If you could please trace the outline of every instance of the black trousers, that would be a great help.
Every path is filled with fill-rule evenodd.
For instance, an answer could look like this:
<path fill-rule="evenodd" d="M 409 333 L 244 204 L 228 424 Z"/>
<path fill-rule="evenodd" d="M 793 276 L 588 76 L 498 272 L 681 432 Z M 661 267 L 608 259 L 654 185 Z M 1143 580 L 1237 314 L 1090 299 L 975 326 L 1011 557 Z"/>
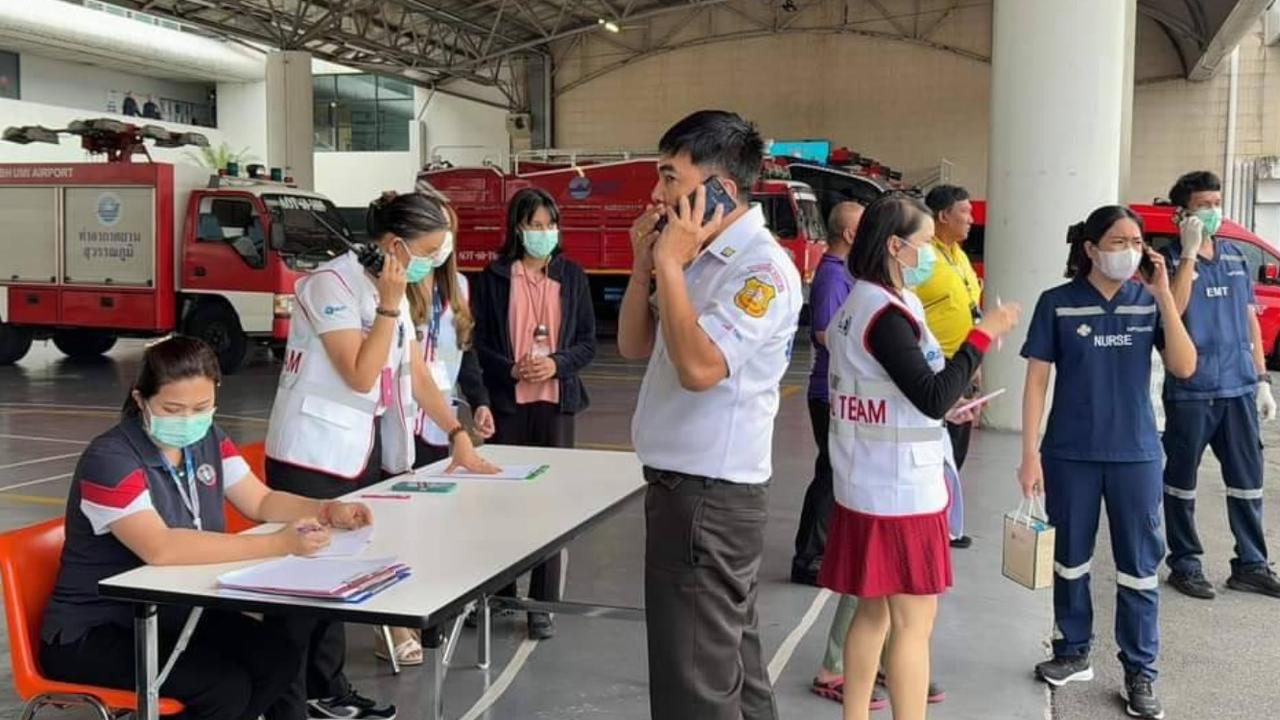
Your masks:
<path fill-rule="evenodd" d="M 306 700 L 342 697 L 350 692 L 351 686 L 345 674 L 346 639 L 345 624 L 287 615 L 283 616 L 268 616 L 268 620 L 283 629 L 294 644 L 303 649 L 304 656 L 296 668 L 294 680 L 288 692 L 266 713 L 268 720 L 301 720 L 307 717 Z M 348 480 L 324 473 L 291 465 L 268 458 L 265 467 L 267 484 L 274 489 L 318 499 L 335 498 L 381 481 L 381 439 L 375 430 L 373 447 L 363 472 L 355 480 Z"/>
<path fill-rule="evenodd" d="M 951 440 L 957 470 L 962 469 L 970 446 L 973 423 L 957 424 L 946 422 L 947 430 Z"/>
<path fill-rule="evenodd" d="M 205 610 L 189 643 L 161 688 L 161 695 L 182 701 L 185 707 L 181 720 L 256 720 L 289 686 L 301 661 L 301 651 L 280 627 L 236 613 Z M 116 625 L 100 625 L 72 643 L 42 643 L 39 660 L 43 670 L 51 679 L 125 690 L 135 689 L 134 630 Z M 162 613 L 159 626 L 160 663 L 166 662 L 186 619 L 186 611 L 179 613 Z M 301 720 L 307 716 L 303 713 L 290 720 Z"/>
<path fill-rule="evenodd" d="M 767 511 L 767 487 L 726 482 L 645 467 L 647 490 L 645 502 L 646 526 L 645 582 L 651 717 L 655 720 L 776 720 L 778 714 L 759 637 L 756 601 Z"/>
<path fill-rule="evenodd" d="M 792 574 L 807 574 L 816 573 L 820 567 L 825 549 L 828 529 L 834 509 L 833 473 L 828 448 L 828 437 L 830 414 L 830 402 L 810 399 L 808 403 L 813 434 L 818 453 L 814 466 L 814 475 L 806 491 L 800 520 L 795 539 L 795 552 L 792 563 Z"/>
<path fill-rule="evenodd" d="M 516 405 L 515 413 L 495 412 L 495 433 L 489 442 L 496 444 L 539 447 L 573 448 L 575 439 L 575 423 L 573 415 L 560 412 L 556 404 L 545 402 Z M 561 590 L 564 579 L 564 566 L 562 553 L 558 551 L 531 571 L 529 598 L 534 600 L 557 601 L 561 599 Z M 516 596 L 516 587 L 514 583 L 498 592 L 501 596 Z"/>

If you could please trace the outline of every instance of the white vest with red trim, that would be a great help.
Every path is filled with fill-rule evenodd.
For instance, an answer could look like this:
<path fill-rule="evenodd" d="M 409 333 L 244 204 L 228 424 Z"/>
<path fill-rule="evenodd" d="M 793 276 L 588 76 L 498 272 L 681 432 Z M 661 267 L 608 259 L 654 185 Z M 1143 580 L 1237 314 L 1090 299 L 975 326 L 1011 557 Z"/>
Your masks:
<path fill-rule="evenodd" d="M 904 395 L 866 345 L 869 326 L 890 304 L 905 310 L 916 326 L 920 350 L 936 374 L 946 363 L 939 344 L 928 329 L 919 297 L 908 291 L 900 298 L 877 284 L 859 280 L 827 329 L 827 344 L 830 351 L 830 388 L 831 420 L 829 439 L 836 501 L 845 508 L 865 514 L 895 517 L 935 513 L 946 509 L 949 498 L 944 472 L 948 465 L 954 467 L 949 439 L 943 421 L 927 417 Z"/>
<path fill-rule="evenodd" d="M 386 472 L 401 473 L 411 469 L 414 458 L 413 434 L 418 410 L 412 393 L 411 350 L 414 333 L 407 299 L 402 304 L 385 369 L 390 369 L 393 389 L 388 406 L 378 418 L 382 384 L 380 379 L 368 393 L 360 393 L 351 388 L 333 365 L 318 334 L 301 305 L 291 319 L 284 364 L 272 410 L 266 444 L 266 455 L 275 460 L 351 480 L 361 473 L 372 448 L 374 422 L 380 422 L 382 449 L 381 466 Z M 322 273 L 335 273 L 352 292 L 364 325 L 369 328 L 376 316 L 377 290 L 353 255 L 349 253 L 323 264 L 298 281 L 298 287 Z"/>

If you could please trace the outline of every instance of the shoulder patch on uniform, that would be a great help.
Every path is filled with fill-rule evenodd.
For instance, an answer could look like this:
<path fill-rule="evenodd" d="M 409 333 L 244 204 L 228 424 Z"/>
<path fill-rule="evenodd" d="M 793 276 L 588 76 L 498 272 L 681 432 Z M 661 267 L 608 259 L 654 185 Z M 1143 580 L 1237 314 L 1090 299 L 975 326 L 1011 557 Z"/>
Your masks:
<path fill-rule="evenodd" d="M 734 296 L 735 304 L 749 316 L 755 318 L 763 318 L 767 313 L 769 306 L 777 296 L 777 290 L 767 277 L 752 276 L 747 278 L 742 289 Z"/>

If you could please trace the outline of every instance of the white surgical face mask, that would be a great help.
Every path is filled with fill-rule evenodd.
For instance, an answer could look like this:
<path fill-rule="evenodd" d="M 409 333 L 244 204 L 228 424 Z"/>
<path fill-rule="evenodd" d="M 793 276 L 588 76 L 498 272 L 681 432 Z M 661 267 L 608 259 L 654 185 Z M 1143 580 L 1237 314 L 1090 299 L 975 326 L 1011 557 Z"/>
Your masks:
<path fill-rule="evenodd" d="M 1122 281 L 1130 279 L 1137 271 L 1141 261 L 1142 255 L 1141 251 L 1132 248 L 1118 251 L 1098 251 L 1098 263 L 1100 271 L 1108 278 L 1114 281 Z"/>

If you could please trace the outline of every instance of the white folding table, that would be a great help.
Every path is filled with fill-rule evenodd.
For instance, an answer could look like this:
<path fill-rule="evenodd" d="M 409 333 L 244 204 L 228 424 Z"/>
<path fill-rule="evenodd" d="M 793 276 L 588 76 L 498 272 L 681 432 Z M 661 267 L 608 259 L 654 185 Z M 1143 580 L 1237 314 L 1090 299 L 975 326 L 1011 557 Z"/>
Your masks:
<path fill-rule="evenodd" d="M 642 620 L 640 609 L 494 598 L 490 596 L 541 562 L 579 534 L 613 514 L 644 487 L 640 464 L 633 453 L 486 445 L 481 453 L 498 464 L 548 463 L 550 469 L 532 481 L 464 480 L 449 494 L 411 493 L 409 500 L 363 500 L 373 508 L 375 533 L 366 557 L 394 556 L 411 567 L 412 576 L 360 604 L 342 604 L 262 595 L 250 596 L 220 592 L 217 576 L 253 562 L 197 566 L 143 567 L 100 582 L 103 597 L 134 603 L 138 717 L 148 720 L 158 719 L 157 605 L 171 605 L 276 614 L 301 614 L 342 622 L 434 629 L 452 625 L 446 641 L 428 649 L 434 690 L 431 710 L 422 716 L 442 720 L 444 716 L 443 682 L 468 606 L 479 603 L 478 667 L 488 667 L 490 647 L 490 607 L 510 607 Z M 346 499 L 359 499 L 360 494 L 389 494 L 395 479 L 355 492 Z"/>

